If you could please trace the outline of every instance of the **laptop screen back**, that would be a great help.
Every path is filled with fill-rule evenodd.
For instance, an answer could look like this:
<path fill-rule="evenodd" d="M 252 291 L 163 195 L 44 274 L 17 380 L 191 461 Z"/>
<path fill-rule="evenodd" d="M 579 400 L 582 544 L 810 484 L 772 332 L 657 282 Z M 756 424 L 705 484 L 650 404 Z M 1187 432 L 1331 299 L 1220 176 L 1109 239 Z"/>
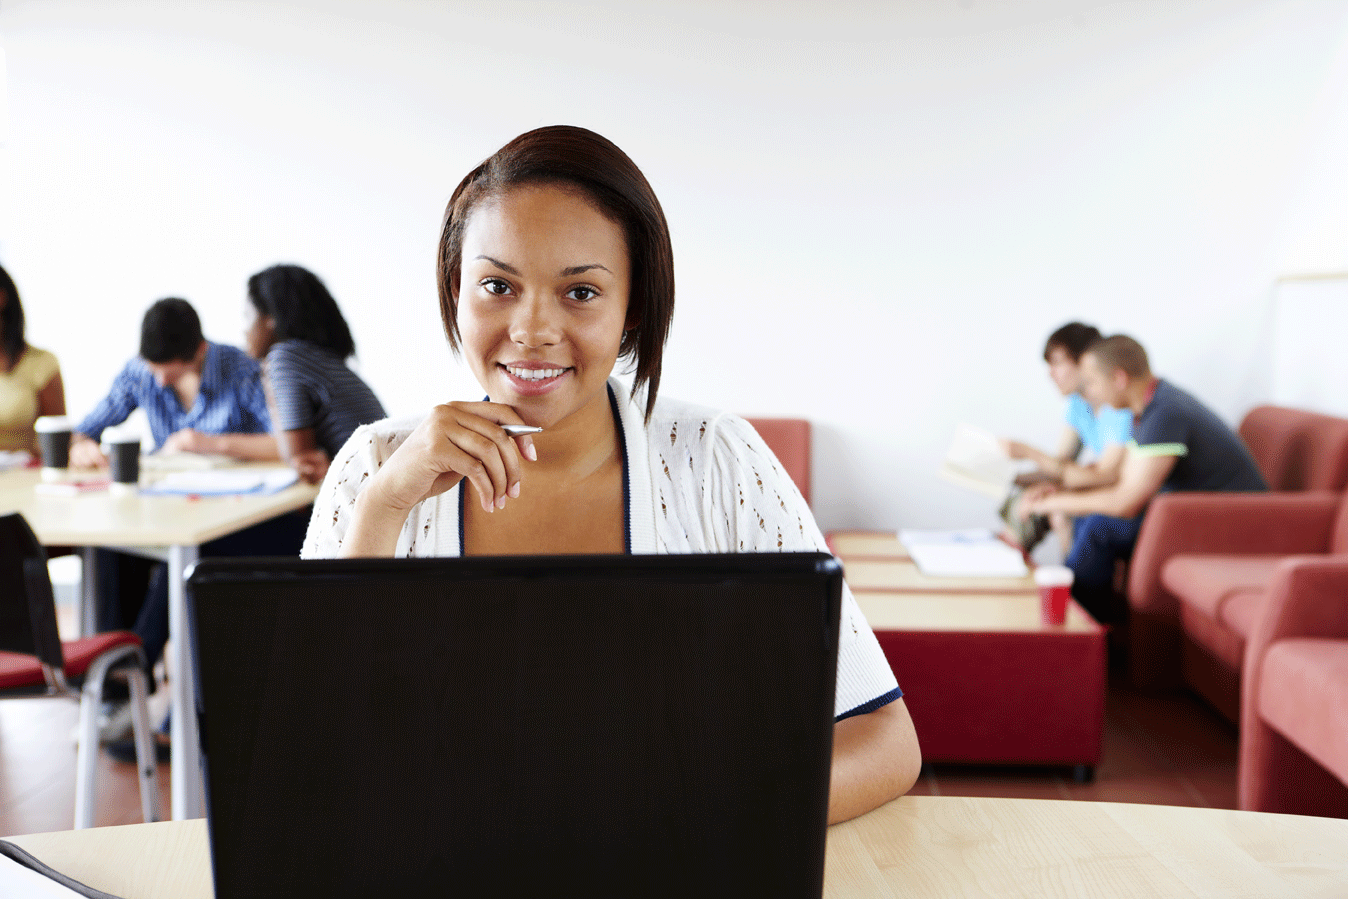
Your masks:
<path fill-rule="evenodd" d="M 217 899 L 277 895 L 375 895 L 820 896 L 822 887 L 841 575 L 835 560 L 824 554 L 482 558 L 422 560 L 213 560 L 199 563 L 190 581 L 196 637 L 213 861 Z"/>

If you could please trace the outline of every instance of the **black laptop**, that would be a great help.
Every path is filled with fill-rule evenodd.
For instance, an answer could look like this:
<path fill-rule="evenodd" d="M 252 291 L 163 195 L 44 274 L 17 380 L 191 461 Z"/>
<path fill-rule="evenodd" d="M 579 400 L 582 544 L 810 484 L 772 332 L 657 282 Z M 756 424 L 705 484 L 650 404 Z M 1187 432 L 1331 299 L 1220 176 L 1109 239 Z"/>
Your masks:
<path fill-rule="evenodd" d="M 669 556 L 598 556 L 322 561 L 225 559 L 201 561 L 189 580 L 198 665 L 210 835 L 216 899 L 273 896 L 726 896 L 819 897 L 822 891 L 841 579 L 838 562 L 823 553 Z"/>

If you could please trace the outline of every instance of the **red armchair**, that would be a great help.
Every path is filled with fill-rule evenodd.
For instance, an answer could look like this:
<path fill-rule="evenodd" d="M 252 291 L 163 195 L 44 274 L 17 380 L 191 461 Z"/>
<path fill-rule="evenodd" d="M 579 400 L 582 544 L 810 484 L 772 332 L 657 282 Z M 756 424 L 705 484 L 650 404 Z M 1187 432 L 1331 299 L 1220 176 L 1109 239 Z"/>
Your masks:
<path fill-rule="evenodd" d="M 764 440 L 797 486 L 808 505 L 811 500 L 811 427 L 808 420 L 784 418 L 746 418 Z"/>
<path fill-rule="evenodd" d="M 1348 486 L 1348 419 L 1290 408 L 1265 405 L 1248 411 L 1237 430 L 1253 456 L 1270 489 L 1278 491 L 1341 490 Z"/>
<path fill-rule="evenodd" d="M 1258 618 L 1276 563 L 1287 555 L 1348 553 L 1348 495 L 1328 492 L 1248 494 L 1198 493 L 1166 494 L 1155 499 L 1148 510 L 1129 569 L 1128 578 L 1130 666 L 1133 683 L 1146 688 L 1172 687 L 1183 679 L 1234 720 L 1239 712 L 1239 681 L 1246 641 Z"/>
<path fill-rule="evenodd" d="M 1264 611 L 1253 628 L 1245 650 L 1238 779 L 1239 808 L 1258 811 L 1348 817 L 1348 556 L 1313 559 L 1286 559 L 1275 566 Z"/>

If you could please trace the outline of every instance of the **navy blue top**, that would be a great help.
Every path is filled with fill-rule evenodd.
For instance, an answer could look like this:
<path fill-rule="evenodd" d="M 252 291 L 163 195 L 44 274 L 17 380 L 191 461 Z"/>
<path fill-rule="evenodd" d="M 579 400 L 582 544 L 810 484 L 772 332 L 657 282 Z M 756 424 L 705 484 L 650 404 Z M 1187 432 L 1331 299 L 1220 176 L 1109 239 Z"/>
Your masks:
<path fill-rule="evenodd" d="M 387 418 L 385 410 L 369 386 L 332 351 L 306 340 L 286 340 L 274 344 L 266 356 L 266 374 L 276 405 L 276 431 L 313 428 L 317 445 L 333 459 L 357 427 Z"/>
<path fill-rule="evenodd" d="M 1133 439 L 1130 443 L 1130 451 L 1147 456 L 1175 456 L 1176 463 L 1162 486 L 1162 491 L 1265 491 L 1267 486 L 1252 457 L 1238 435 L 1214 413 L 1191 395 L 1164 380 L 1159 380 L 1153 397 L 1133 423 Z"/>

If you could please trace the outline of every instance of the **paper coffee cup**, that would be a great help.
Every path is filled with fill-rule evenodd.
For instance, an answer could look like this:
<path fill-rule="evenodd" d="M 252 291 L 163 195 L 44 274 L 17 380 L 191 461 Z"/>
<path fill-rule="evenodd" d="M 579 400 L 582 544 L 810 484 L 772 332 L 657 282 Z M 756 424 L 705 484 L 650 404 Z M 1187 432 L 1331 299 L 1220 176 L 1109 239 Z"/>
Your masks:
<path fill-rule="evenodd" d="M 43 470 L 55 471 L 69 468 L 69 454 L 72 432 L 72 426 L 69 418 L 65 416 L 44 416 L 37 419 L 34 426 L 37 435 Z"/>
<path fill-rule="evenodd" d="M 1074 577 L 1071 568 L 1055 566 L 1041 566 L 1035 569 L 1034 576 L 1039 595 L 1042 621 L 1048 625 L 1057 626 L 1065 623 L 1067 606 Z"/>
<path fill-rule="evenodd" d="M 110 475 L 114 485 L 121 485 L 133 487 L 139 483 L 139 462 L 141 447 L 139 432 L 129 428 L 108 428 L 103 435 L 103 442 L 109 459 Z"/>

